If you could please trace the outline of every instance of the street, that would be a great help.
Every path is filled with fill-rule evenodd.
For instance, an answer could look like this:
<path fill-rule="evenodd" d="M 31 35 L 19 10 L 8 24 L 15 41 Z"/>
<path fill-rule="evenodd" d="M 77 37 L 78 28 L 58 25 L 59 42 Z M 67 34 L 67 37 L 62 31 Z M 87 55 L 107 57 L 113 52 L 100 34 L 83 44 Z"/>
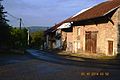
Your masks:
<path fill-rule="evenodd" d="M 101 64 L 95 63 L 97 64 L 93 63 L 86 62 L 81 60 L 81 62 L 79 61 L 75 61 L 64 59 L 64 58 L 52 55 L 46 54 L 44 52 L 31 49 L 28 50 L 28 52 L 34 57 L 32 57 L 29 55 L 27 55 L 24 59 L 21 57 L 23 59 L 19 59 L 19 62 L 17 62 L 6 64 L 0 66 L 0 80 L 120 80 L 119 73 L 120 72 L 119 67 L 118 65 Z"/>

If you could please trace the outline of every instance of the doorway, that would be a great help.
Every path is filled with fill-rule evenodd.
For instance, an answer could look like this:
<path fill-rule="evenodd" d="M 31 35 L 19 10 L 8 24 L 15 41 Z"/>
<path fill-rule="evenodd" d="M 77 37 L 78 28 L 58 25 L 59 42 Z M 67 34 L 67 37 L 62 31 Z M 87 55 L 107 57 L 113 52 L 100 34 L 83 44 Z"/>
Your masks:
<path fill-rule="evenodd" d="M 85 51 L 91 53 L 96 53 L 97 41 L 97 31 L 86 31 L 85 36 Z"/>
<path fill-rule="evenodd" d="M 113 53 L 113 41 L 108 41 L 108 51 L 109 55 L 112 55 Z"/>

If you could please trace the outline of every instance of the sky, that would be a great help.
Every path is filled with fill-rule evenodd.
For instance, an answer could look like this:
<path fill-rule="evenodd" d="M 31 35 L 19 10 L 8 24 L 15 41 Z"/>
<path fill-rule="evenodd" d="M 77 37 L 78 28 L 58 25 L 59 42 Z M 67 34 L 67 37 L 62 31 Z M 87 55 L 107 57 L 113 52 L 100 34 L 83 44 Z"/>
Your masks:
<path fill-rule="evenodd" d="M 5 11 L 6 11 L 10 14 L 18 18 L 22 18 L 24 25 L 24 27 L 35 26 L 45 26 L 50 27 L 64 20 L 65 19 L 70 17 L 71 16 L 72 16 L 77 13 L 83 9 L 96 5 L 102 2 L 107 1 L 105 0 L 5 0 L 1 3 L 4 5 L 5 9 Z M 9 20 L 9 24 L 15 27 L 18 27 L 19 25 L 19 20 L 9 15 L 7 15 L 7 19 Z"/>

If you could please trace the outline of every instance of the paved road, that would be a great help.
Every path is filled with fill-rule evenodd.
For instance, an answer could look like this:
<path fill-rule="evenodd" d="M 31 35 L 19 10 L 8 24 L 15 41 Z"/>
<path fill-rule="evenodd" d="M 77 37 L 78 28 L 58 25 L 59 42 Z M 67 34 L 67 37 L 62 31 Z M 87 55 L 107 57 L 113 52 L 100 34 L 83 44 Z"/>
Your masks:
<path fill-rule="evenodd" d="M 120 71 L 117 67 L 115 70 L 115 66 L 112 70 L 111 68 L 97 67 L 99 66 L 95 67 L 96 66 L 92 67 L 90 66 L 88 62 L 83 64 L 83 62 L 78 62 L 67 60 L 63 58 L 57 57 L 53 55 L 49 55 L 43 52 L 35 50 L 28 50 L 30 53 L 36 57 L 37 57 L 37 59 L 33 58 L 30 58 L 21 62 L 12 64 L 8 64 L 0 66 L 0 80 L 120 80 L 119 73 Z M 97 65 L 93 63 L 90 63 L 90 64 L 95 65 Z M 85 64 L 87 65 L 89 66 L 85 66 Z"/>
<path fill-rule="evenodd" d="M 99 68 L 114 69 L 118 69 L 116 70 L 120 69 L 119 65 L 120 67 L 120 63 L 119 60 L 117 60 L 111 61 L 113 60 L 109 61 L 100 61 L 90 60 L 86 60 L 82 58 L 77 59 L 79 58 L 75 59 L 74 57 L 68 57 L 70 58 L 66 57 L 68 58 L 61 56 L 63 57 L 55 55 L 53 54 L 54 55 L 45 52 L 31 49 L 27 50 L 30 54 L 38 58 L 39 59 L 46 61 L 51 62 L 62 64 L 67 65 L 65 64 L 69 65 L 80 66 L 93 67 L 97 68 L 95 67 Z"/>
<path fill-rule="evenodd" d="M 26 61 L 27 60 L 29 60 L 33 58 L 30 54 L 24 54 L 26 55 L 18 54 L 20 55 L 15 54 L 17 55 L 6 55 L 0 56 L 0 66 L 9 64 L 13 64 Z"/>

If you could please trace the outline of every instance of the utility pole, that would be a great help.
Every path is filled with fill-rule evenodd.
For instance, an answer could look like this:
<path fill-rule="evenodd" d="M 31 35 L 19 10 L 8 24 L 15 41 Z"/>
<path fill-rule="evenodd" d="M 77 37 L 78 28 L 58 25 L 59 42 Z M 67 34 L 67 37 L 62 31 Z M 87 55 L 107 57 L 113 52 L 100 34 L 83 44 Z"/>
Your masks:
<path fill-rule="evenodd" d="M 22 18 L 20 18 L 20 30 L 21 28 L 22 22 Z"/>
<path fill-rule="evenodd" d="M 20 22 L 19 24 L 20 28 L 19 26 L 21 32 L 22 19 L 23 18 L 19 18 Z M 20 47 L 22 47 L 22 45 L 23 45 L 21 40 L 20 41 Z M 22 40 L 22 33 L 20 36 L 20 40 L 21 38 Z"/>
<path fill-rule="evenodd" d="M 27 28 L 28 32 L 27 30 L 28 36 L 28 41 L 27 39 L 28 45 L 30 44 L 29 39 L 30 41 L 30 33 L 29 28 Z"/>

